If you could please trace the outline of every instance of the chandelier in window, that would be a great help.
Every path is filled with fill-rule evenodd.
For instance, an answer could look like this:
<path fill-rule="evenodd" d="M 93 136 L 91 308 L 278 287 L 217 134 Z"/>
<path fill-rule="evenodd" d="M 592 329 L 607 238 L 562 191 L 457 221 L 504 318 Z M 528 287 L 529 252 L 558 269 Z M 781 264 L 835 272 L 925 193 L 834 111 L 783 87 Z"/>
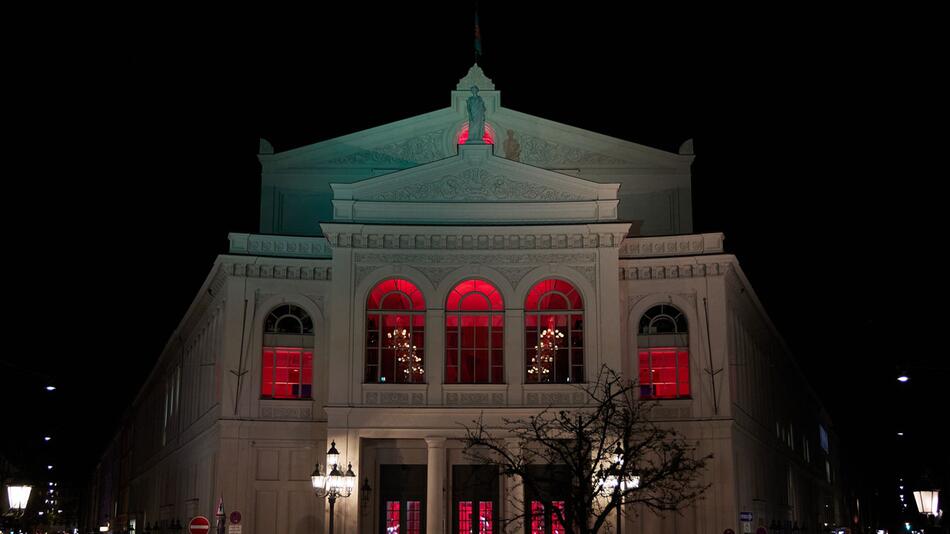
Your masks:
<path fill-rule="evenodd" d="M 403 371 L 408 382 L 413 382 L 415 378 L 419 380 L 424 373 L 424 369 L 422 363 L 422 358 L 418 356 L 416 346 L 411 344 L 408 331 L 404 328 L 401 329 L 397 326 L 392 332 L 387 334 L 390 346 L 395 351 L 396 359 Z"/>
<path fill-rule="evenodd" d="M 535 347 L 535 354 L 531 360 L 531 365 L 528 370 L 528 374 L 536 375 L 539 382 L 543 382 L 550 381 L 554 358 L 559 345 L 559 340 L 564 338 L 564 334 L 555 328 L 550 327 L 541 332 L 538 343 Z"/>

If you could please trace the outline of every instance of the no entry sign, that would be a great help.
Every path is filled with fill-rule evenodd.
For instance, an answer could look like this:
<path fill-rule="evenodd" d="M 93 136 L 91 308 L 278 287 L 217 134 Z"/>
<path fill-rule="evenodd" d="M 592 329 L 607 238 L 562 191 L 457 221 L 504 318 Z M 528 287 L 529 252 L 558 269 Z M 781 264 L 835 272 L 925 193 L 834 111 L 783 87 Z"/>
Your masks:
<path fill-rule="evenodd" d="M 209 534 L 210 530 L 210 523 L 209 519 L 203 516 L 197 516 L 192 519 L 189 524 L 189 534 Z"/>

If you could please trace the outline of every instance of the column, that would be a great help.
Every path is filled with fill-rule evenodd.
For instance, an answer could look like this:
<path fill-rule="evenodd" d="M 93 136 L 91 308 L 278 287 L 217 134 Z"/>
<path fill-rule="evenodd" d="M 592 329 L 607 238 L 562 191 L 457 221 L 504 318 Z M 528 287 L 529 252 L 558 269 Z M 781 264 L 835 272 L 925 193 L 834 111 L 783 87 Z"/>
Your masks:
<path fill-rule="evenodd" d="M 526 518 L 526 514 L 530 512 L 530 503 L 526 503 L 524 489 L 522 480 L 520 476 L 505 477 L 504 482 L 505 493 L 504 496 L 504 512 L 505 524 L 509 526 L 505 531 L 514 534 L 520 534 L 524 531 L 523 526 Z M 520 440 L 511 438 L 507 440 L 508 447 L 513 453 L 520 454 Z"/>
<path fill-rule="evenodd" d="M 444 512 L 446 507 L 445 502 L 446 441 L 446 437 L 425 437 L 427 448 L 427 477 L 426 530 L 427 534 L 444 534 L 449 526 L 445 524 Z"/>

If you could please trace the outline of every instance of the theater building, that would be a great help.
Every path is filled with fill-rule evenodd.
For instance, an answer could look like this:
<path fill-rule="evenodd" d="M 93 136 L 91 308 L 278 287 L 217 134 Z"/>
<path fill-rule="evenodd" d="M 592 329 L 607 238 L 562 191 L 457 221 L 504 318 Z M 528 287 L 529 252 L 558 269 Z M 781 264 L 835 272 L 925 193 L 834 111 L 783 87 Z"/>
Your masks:
<path fill-rule="evenodd" d="M 460 426 L 483 414 L 490 421 L 531 415 L 548 406 L 572 408 L 584 400 L 576 388 L 607 365 L 639 380 L 641 397 L 660 400 L 656 420 L 677 428 L 715 457 L 704 477 L 712 486 L 705 498 L 684 512 L 663 518 L 631 509 L 622 524 L 623 533 L 719 533 L 729 527 L 741 533 L 740 512 L 753 512 L 753 526 L 817 529 L 846 519 L 833 427 L 755 295 L 735 257 L 724 252 L 722 234 L 692 234 L 691 141 L 674 154 L 507 109 L 493 84 L 476 65 L 459 83 L 445 109 L 280 153 L 261 140 L 262 192 L 260 234 L 230 234 L 230 253 L 219 256 L 101 461 L 90 487 L 87 528 L 108 523 L 113 532 L 134 524 L 137 532 L 213 515 L 219 497 L 227 511 L 240 511 L 243 534 L 308 534 L 327 531 L 327 500 L 314 496 L 309 475 L 333 442 L 357 476 L 359 489 L 335 504 L 337 533 L 498 533 L 518 490 L 489 468 L 473 464 L 463 453 Z M 539 362 L 536 347 L 547 328 L 559 332 L 551 358 Z M 552 526 L 525 520 L 523 532 L 549 532 Z"/>

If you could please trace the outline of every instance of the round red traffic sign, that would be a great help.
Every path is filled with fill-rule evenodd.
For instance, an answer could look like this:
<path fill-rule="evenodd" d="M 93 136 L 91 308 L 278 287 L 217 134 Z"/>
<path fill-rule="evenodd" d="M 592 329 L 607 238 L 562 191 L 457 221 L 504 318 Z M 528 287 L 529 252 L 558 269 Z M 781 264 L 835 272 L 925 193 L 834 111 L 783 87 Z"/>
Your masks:
<path fill-rule="evenodd" d="M 192 519 L 189 524 L 189 534 L 209 534 L 210 530 L 210 523 L 209 519 L 203 516 L 197 516 Z"/>
<path fill-rule="evenodd" d="M 241 520 L 241 516 L 240 512 L 236 511 L 232 511 L 229 517 L 230 523 L 233 524 L 240 524 Z"/>

